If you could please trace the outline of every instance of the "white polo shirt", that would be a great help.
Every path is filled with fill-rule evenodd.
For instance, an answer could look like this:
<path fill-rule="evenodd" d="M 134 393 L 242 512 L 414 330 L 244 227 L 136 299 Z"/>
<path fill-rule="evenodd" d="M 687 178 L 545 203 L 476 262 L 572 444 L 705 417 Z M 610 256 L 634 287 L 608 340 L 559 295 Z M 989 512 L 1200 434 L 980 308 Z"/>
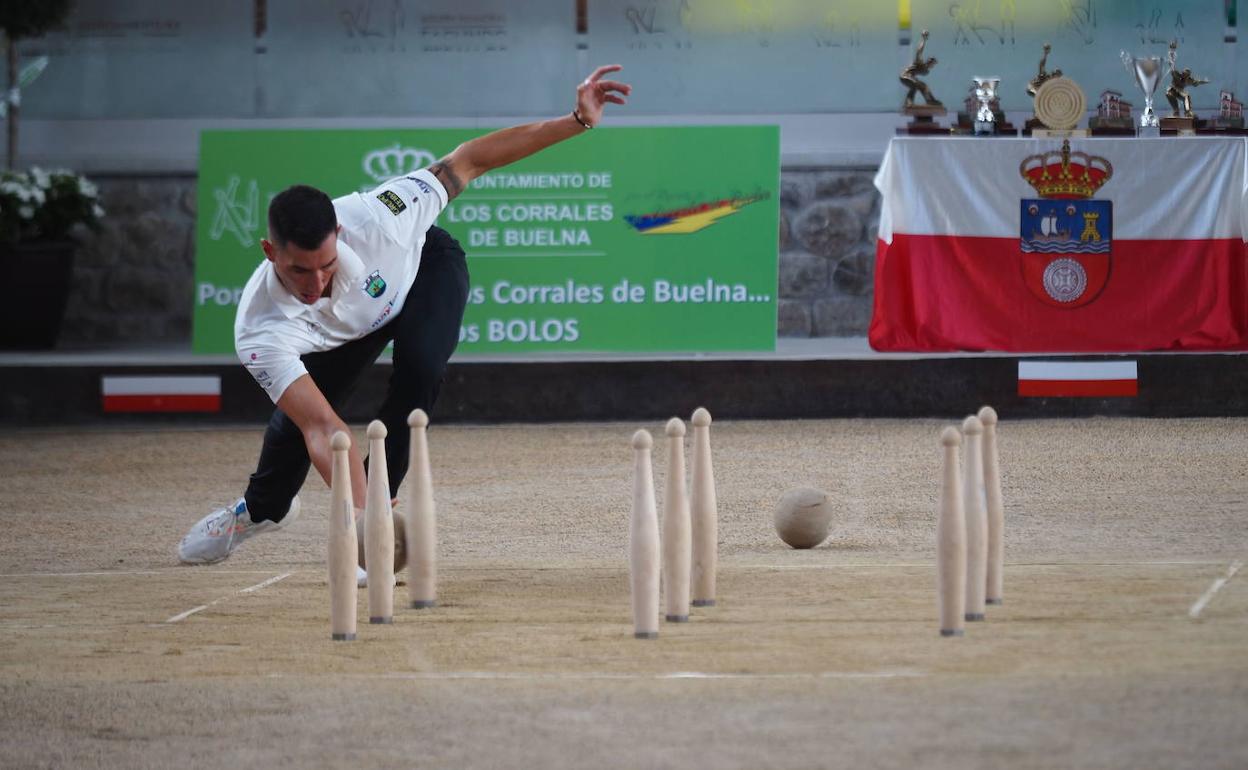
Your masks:
<path fill-rule="evenodd" d="M 397 318 L 418 271 L 426 232 L 449 202 L 442 184 L 427 169 L 389 181 L 368 193 L 352 193 L 332 201 L 342 229 L 338 237 L 338 264 L 330 296 L 309 305 L 302 303 L 281 284 L 269 259 L 262 260 L 243 290 L 235 321 L 235 347 L 240 360 L 276 404 L 289 385 L 307 372 L 299 357 L 305 354 L 329 350 L 363 337 Z"/>

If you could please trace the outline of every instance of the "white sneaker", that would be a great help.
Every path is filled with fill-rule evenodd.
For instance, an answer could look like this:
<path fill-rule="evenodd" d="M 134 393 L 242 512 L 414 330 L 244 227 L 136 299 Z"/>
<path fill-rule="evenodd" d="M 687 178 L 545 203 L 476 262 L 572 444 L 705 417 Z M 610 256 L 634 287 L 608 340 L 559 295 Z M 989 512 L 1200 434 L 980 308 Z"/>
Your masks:
<path fill-rule="evenodd" d="M 269 521 L 253 522 L 247 510 L 245 499 L 241 498 L 232 506 L 220 509 L 209 514 L 196 523 L 182 540 L 178 548 L 178 556 L 181 562 L 187 564 L 210 564 L 224 560 L 245 540 L 255 535 L 282 529 L 295 521 L 300 513 L 300 500 L 295 496 L 285 517 L 279 522 Z"/>
<path fill-rule="evenodd" d="M 357 565 L 357 588 L 367 588 L 367 571 L 361 566 Z M 397 576 L 392 576 L 392 585 L 397 586 Z"/>

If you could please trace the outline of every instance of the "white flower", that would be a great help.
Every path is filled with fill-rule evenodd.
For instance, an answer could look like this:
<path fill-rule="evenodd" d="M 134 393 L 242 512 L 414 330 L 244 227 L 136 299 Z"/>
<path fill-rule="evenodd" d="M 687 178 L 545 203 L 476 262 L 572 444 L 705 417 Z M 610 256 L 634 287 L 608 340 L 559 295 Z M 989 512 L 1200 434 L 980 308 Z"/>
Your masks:
<path fill-rule="evenodd" d="M 49 171 L 37 166 L 25 172 L 0 171 L 0 198 L 10 219 L 4 230 L 3 237 L 12 238 L 11 229 L 16 228 L 16 237 L 21 238 L 31 222 L 37 221 L 42 216 L 63 227 L 56 227 L 58 231 L 83 224 L 93 225 L 105 216 L 105 209 L 98 204 L 99 188 L 89 180 L 71 171 L 58 169 Z"/>

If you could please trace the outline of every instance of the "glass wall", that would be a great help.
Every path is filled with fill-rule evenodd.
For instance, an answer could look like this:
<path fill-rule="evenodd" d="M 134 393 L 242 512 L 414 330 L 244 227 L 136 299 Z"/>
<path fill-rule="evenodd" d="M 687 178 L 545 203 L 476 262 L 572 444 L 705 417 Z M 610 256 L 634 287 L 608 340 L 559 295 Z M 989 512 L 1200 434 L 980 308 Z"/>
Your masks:
<path fill-rule="evenodd" d="M 1248 97 L 1248 65 L 1238 33 L 1237 0 L 908 0 L 867 3 L 845 0 L 243 0 L 79 0 L 65 29 L 21 44 L 23 61 L 47 55 L 47 70 L 23 92 L 23 114 L 36 119 L 475 117 L 555 114 L 569 107 L 571 88 L 594 63 L 620 62 L 637 90 L 629 111 L 633 115 L 895 112 L 904 93 L 897 74 L 914 57 L 920 29 L 931 30 L 925 54 L 939 60 L 926 82 L 950 108 L 961 102 L 974 75 L 1001 75 L 1004 108 L 1027 109 L 1026 82 L 1036 74 L 1044 42 L 1052 44 L 1047 69 L 1060 69 L 1082 86 L 1092 106 L 1106 88 L 1139 102 L 1133 80 L 1118 58 L 1121 52 L 1166 54 L 1168 40 L 1178 40 L 1178 63 L 1213 83 L 1193 90 L 1198 110 L 1216 106 L 1220 89 Z"/>

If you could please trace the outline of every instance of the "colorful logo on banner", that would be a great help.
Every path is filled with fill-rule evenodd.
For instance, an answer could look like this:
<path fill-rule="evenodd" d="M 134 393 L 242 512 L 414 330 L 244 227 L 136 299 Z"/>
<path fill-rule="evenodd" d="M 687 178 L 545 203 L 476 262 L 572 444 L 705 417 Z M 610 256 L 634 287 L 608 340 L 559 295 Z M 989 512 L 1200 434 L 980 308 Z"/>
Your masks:
<path fill-rule="evenodd" d="M 1040 198 L 1020 200 L 1020 243 L 1024 282 L 1037 298 L 1049 305 L 1062 308 L 1074 308 L 1090 304 L 1101 293 L 1110 276 L 1112 232 L 1112 202 L 1090 199 L 1112 177 L 1113 167 L 1107 159 L 1082 152 L 1072 152 L 1068 141 L 1064 141 L 1061 150 L 1029 156 L 1020 165 L 1020 174 L 1036 191 Z"/>
<path fill-rule="evenodd" d="M 732 198 L 713 201 L 681 209 L 636 215 L 626 215 L 625 220 L 636 230 L 643 235 L 668 234 L 688 234 L 697 232 L 755 202 L 766 199 L 770 196 L 765 192 L 746 198 Z"/>

